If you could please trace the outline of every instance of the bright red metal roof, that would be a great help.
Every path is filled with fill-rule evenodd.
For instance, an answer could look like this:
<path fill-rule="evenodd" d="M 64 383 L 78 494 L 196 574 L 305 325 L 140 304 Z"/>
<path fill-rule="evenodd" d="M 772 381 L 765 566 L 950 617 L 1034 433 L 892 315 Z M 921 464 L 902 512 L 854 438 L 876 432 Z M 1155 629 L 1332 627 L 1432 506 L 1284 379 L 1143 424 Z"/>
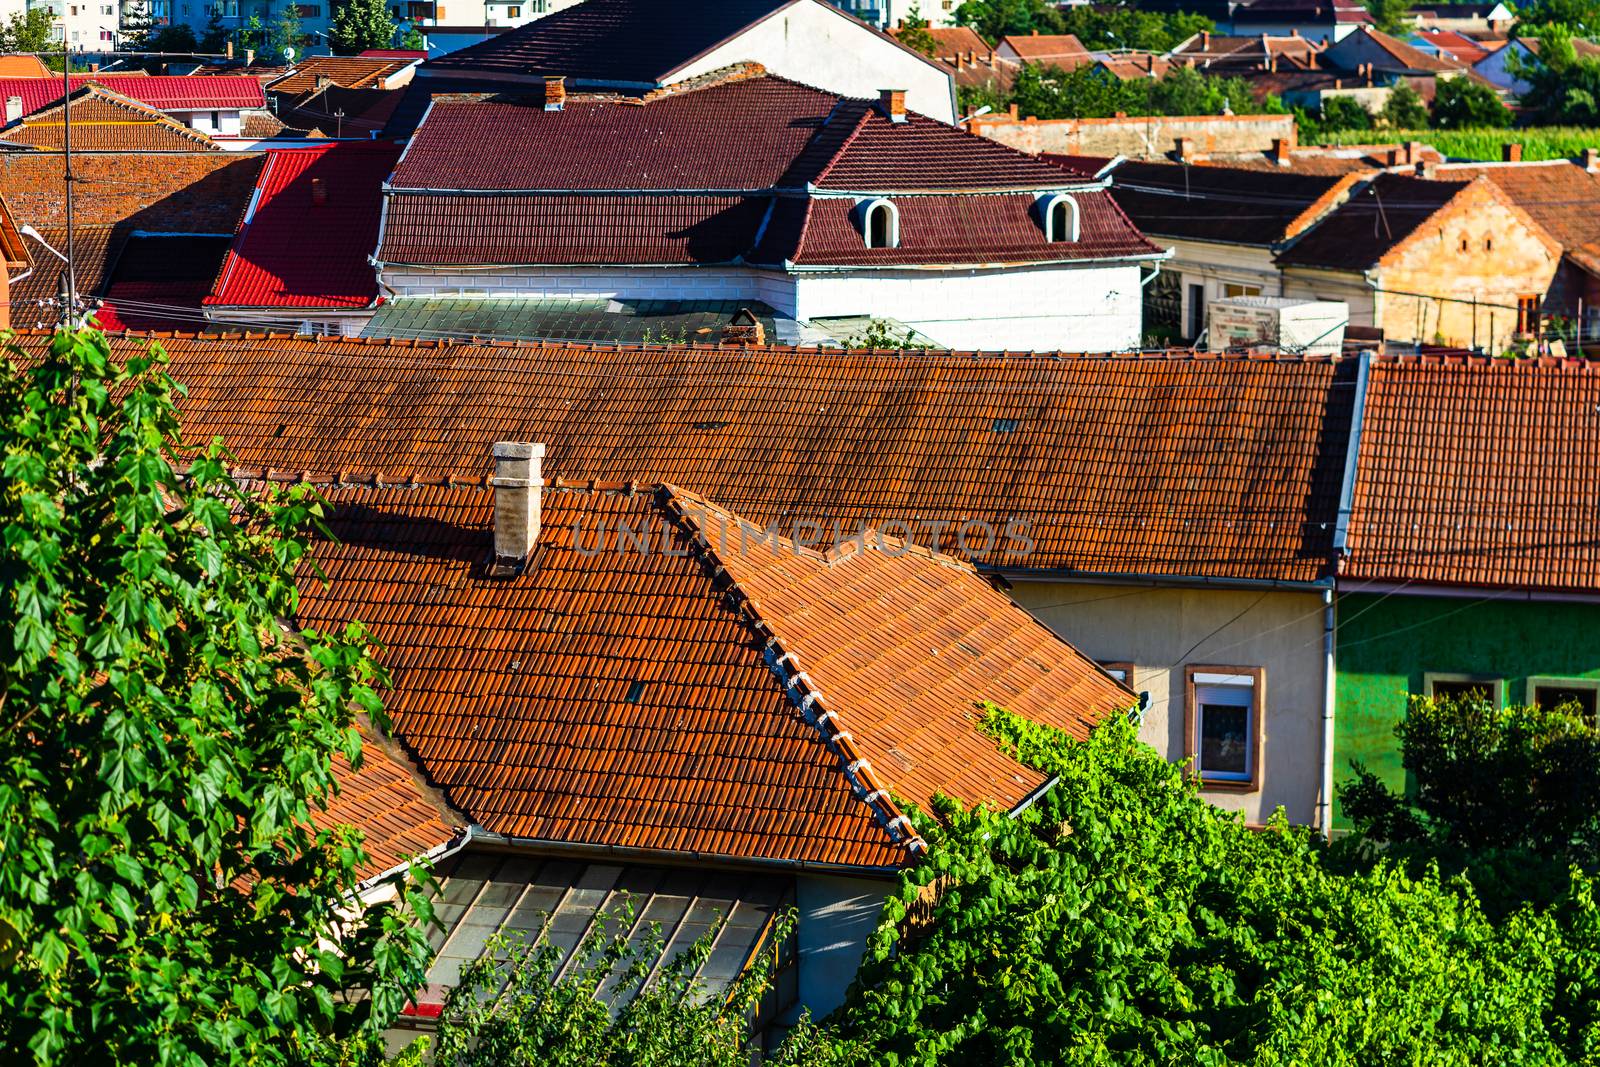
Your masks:
<path fill-rule="evenodd" d="M 204 77 L 170 76 L 93 75 L 72 77 L 71 85 L 74 90 L 87 83 L 92 82 L 158 110 L 189 110 L 265 108 L 266 104 L 260 83 L 251 76 L 210 76 Z M 24 116 L 58 102 L 62 96 L 62 81 L 58 78 L 2 78 L 0 82 L 0 100 L 16 96 L 22 99 Z"/>
<path fill-rule="evenodd" d="M 255 208 L 233 243 L 211 295 L 204 300 L 209 305 L 260 307 L 356 308 L 371 306 L 377 298 L 376 274 L 367 259 L 377 244 L 382 203 L 381 186 L 399 156 L 399 146 L 388 142 L 343 142 L 321 147 L 271 151 L 257 184 Z"/>

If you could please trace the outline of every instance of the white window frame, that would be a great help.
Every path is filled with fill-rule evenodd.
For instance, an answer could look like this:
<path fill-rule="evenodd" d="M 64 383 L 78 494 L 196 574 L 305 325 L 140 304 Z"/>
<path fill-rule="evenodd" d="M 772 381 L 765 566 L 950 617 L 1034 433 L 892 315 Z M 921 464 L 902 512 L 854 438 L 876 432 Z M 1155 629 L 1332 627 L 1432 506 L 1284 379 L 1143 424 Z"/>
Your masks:
<path fill-rule="evenodd" d="M 1047 243 L 1075 243 L 1080 240 L 1081 226 L 1081 211 L 1075 199 L 1067 194 L 1059 193 L 1040 198 L 1042 226 Z M 1059 235 L 1054 232 L 1054 222 L 1055 208 L 1060 204 L 1068 207 L 1069 222 L 1067 235 Z"/>
<path fill-rule="evenodd" d="M 1525 692 L 1525 704 L 1532 707 L 1536 702 L 1536 693 L 1538 689 L 1555 687 L 1576 690 L 1583 690 L 1595 693 L 1597 714 L 1600 714 L 1600 679 L 1576 677 L 1539 675 L 1527 677 Z"/>
<path fill-rule="evenodd" d="M 1253 792 L 1260 788 L 1261 766 L 1261 742 L 1265 709 L 1265 668 L 1213 665 L 1189 665 L 1185 670 L 1186 705 L 1185 724 L 1192 772 L 1206 789 L 1217 788 Z M 1247 710 L 1246 730 L 1245 771 L 1236 771 L 1207 770 L 1203 763 L 1204 709 L 1205 704 L 1239 707 Z"/>
<path fill-rule="evenodd" d="M 1500 708 L 1505 706 L 1505 680 L 1497 676 L 1455 672 L 1425 672 L 1423 678 L 1424 695 L 1431 699 L 1435 697 L 1435 682 L 1465 683 L 1483 686 L 1490 693 L 1490 702 L 1493 707 Z"/>
<path fill-rule="evenodd" d="M 864 243 L 869 248 L 897 248 L 900 243 L 900 227 L 897 205 L 885 198 L 877 197 L 861 201 L 858 205 L 859 223 Z M 880 246 L 872 244 L 872 216 L 880 208 L 887 209 L 889 215 L 888 234 L 888 244 Z"/>

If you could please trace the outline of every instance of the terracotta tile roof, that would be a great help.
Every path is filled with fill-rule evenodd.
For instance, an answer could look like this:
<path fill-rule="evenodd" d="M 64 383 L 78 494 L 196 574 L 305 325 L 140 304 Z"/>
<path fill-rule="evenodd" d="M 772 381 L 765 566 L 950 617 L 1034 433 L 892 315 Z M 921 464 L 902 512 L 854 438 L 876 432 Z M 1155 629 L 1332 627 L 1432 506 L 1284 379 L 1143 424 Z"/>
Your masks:
<path fill-rule="evenodd" d="M 909 837 L 892 802 L 868 797 L 882 788 L 926 806 L 937 791 L 1014 806 L 1043 781 L 1002 754 L 976 730 L 976 700 L 991 699 L 1081 736 L 1132 696 L 966 567 L 888 546 L 828 557 L 781 542 L 744 543 L 731 515 L 670 487 L 639 492 L 552 488 L 543 492 L 540 545 L 520 576 L 488 578 L 494 494 L 481 486 L 405 488 L 333 488 L 329 528 L 338 540 L 312 549 L 327 581 L 304 580 L 299 622 L 321 628 L 355 617 L 368 622 L 394 683 L 384 698 L 398 737 L 452 804 L 491 832 L 546 841 L 869 867 L 907 862 Z M 656 550 L 578 551 L 620 520 L 645 533 Z"/>
<path fill-rule="evenodd" d="M 347 138 L 372 135 L 383 129 L 404 97 L 405 89 L 399 88 L 386 90 L 368 88 L 348 89 L 335 86 L 319 91 L 314 90 L 297 98 L 286 98 L 278 113 L 289 125 L 304 129 L 321 129 L 329 136 Z"/>
<path fill-rule="evenodd" d="M 1492 50 L 1473 40 L 1457 32 L 1434 28 L 1424 28 L 1416 31 L 1416 35 L 1445 54 L 1458 65 L 1472 65 L 1490 55 Z"/>
<path fill-rule="evenodd" d="M 1467 181 L 1436 181 L 1381 173 L 1276 259 L 1281 265 L 1308 266 L 1360 270 L 1372 267 L 1470 185 Z"/>
<path fill-rule="evenodd" d="M 252 110 L 241 114 L 241 127 L 239 136 L 245 138 L 265 139 L 280 136 L 286 129 L 285 124 L 269 112 Z"/>
<path fill-rule="evenodd" d="M 219 150 L 211 138 L 140 102 L 90 83 L 76 91 L 69 102 L 73 151 L 195 152 Z M 64 150 L 66 133 L 62 120 L 66 108 L 60 101 L 34 112 L 0 131 L 0 142 L 54 151 Z"/>
<path fill-rule="evenodd" d="M 367 258 L 377 246 L 382 186 L 401 150 L 390 142 L 334 143 L 325 147 L 271 151 L 258 181 L 252 214 L 236 237 L 206 304 L 249 307 L 369 307 L 377 301 L 377 277 Z"/>
<path fill-rule="evenodd" d="M 319 79 L 326 79 L 334 85 L 345 88 L 382 88 L 383 81 L 414 63 L 413 59 L 361 57 L 311 56 L 300 61 L 290 73 L 266 84 L 266 90 L 278 95 L 297 96 L 313 91 L 318 87 Z"/>
<path fill-rule="evenodd" d="M 1408 149 L 1400 144 L 1379 145 L 1298 147 L 1291 152 L 1289 166 L 1283 166 L 1272 151 L 1217 155 L 1196 160 L 1197 166 L 1266 171 L 1270 173 L 1331 176 L 1369 174 L 1395 165 L 1413 169 L 1415 162 L 1438 164 L 1444 161 L 1443 155 L 1429 145 L 1417 145 L 1410 163 L 1402 162 Z M 1307 76 L 1321 78 L 1325 75 L 1313 74 Z M 1285 75 L 1263 75 L 1280 78 Z"/>
<path fill-rule="evenodd" d="M 1112 197 L 1142 231 L 1159 236 L 1235 244 L 1271 245 L 1286 239 L 1303 228 L 1308 213 L 1330 209 L 1334 198 L 1348 191 L 1356 176 L 1336 177 L 1233 169 L 1124 161 L 1112 169 Z"/>
<path fill-rule="evenodd" d="M 1586 360 L 1387 357 L 1373 363 L 1366 402 L 1347 559 L 1341 572 L 1347 578 L 1590 593 L 1600 590 L 1600 400 L 1600 363 Z"/>
<path fill-rule="evenodd" d="M 1032 195 L 965 197 L 967 191 L 1059 189 L 1077 184 L 1055 166 L 922 116 L 892 123 L 874 103 L 837 97 L 778 78 L 758 75 L 639 102 L 576 99 L 559 112 L 506 103 L 438 103 L 410 141 L 393 176 L 379 259 L 408 264 L 728 263 L 740 259 L 763 264 L 1038 262 L 1149 255 L 1157 252 L 1099 190 L 1087 189 L 1078 194 L 1085 240 L 1051 245 L 1032 216 Z M 900 247 L 868 250 L 846 199 L 772 198 L 773 188 L 799 193 L 810 188 L 841 192 L 948 192 L 952 196 L 908 198 L 901 204 Z M 580 195 L 557 190 L 621 191 L 619 195 Z M 461 153 L 464 142 L 485 145 L 482 152 Z"/>
<path fill-rule="evenodd" d="M 1398 38 L 1377 30 L 1370 26 L 1361 26 L 1354 33 L 1364 35 L 1391 58 L 1388 67 L 1379 62 L 1377 69 L 1430 72 L 1439 72 L 1461 69 L 1461 63 L 1431 55 Z M 1329 48 L 1329 58 L 1331 63 L 1338 48 L 1337 44 Z M 1353 43 L 1351 38 L 1347 37 L 1339 44 Z"/>
<path fill-rule="evenodd" d="M 1252 77 L 1265 72 L 1274 59 L 1282 69 L 1311 69 L 1316 68 L 1323 44 L 1307 37 L 1258 35 L 1240 36 L 1210 33 L 1198 34 L 1171 51 L 1168 56 L 1175 61 L 1194 61 L 1200 70 L 1210 73 L 1241 73 Z"/>
<path fill-rule="evenodd" d="M 361 731 L 363 745 L 359 770 L 353 771 L 341 754 L 334 757 L 334 774 L 339 788 L 326 809 L 314 809 L 311 820 L 319 829 L 348 824 L 362 831 L 369 861 L 358 869 L 358 876 L 367 880 L 452 842 L 460 833 L 458 816 L 430 794 L 416 778 L 403 752 L 388 752 L 388 745 L 363 723 Z"/>
<path fill-rule="evenodd" d="M 1122 54 L 1111 56 L 1098 60 L 1096 64 L 1098 68 L 1123 81 L 1164 77 L 1174 65 L 1169 59 L 1154 53 L 1145 52 L 1136 54 Z"/>
<path fill-rule="evenodd" d="M 635 88 L 666 85 L 679 71 L 746 29 L 798 3 L 817 3 L 821 0 L 727 0 L 695 6 L 692 18 L 676 7 L 651 0 L 587 0 L 486 40 L 426 61 L 418 77 L 472 73 L 531 78 L 547 74 L 562 75 L 575 82 Z M 831 4 L 823 9 L 872 33 L 877 33 Z M 883 40 L 893 42 L 894 38 L 880 33 Z M 909 50 L 931 64 L 935 61 Z"/>
<path fill-rule="evenodd" d="M 86 84 L 93 83 L 161 111 L 265 108 L 266 104 L 259 81 L 251 77 L 238 75 L 201 77 L 183 76 L 137 76 L 121 74 L 98 74 L 90 76 L 72 76 L 70 85 L 75 90 Z M 55 76 L 47 78 L 0 77 L 0 99 L 21 96 L 25 116 L 55 103 L 62 98 L 61 78 Z"/>
<path fill-rule="evenodd" d="M 1074 34 L 1056 35 L 1034 34 L 1030 35 L 1009 35 L 1001 38 L 996 46 L 997 50 L 1009 46 L 1025 62 L 1062 67 L 1070 70 L 1089 61 L 1091 57 L 1089 52 Z"/>
<path fill-rule="evenodd" d="M 1500 189 L 1567 250 L 1576 251 L 1600 241 L 1600 176 L 1568 160 L 1507 164 L 1445 164 L 1436 170 L 1441 179 L 1469 181 L 1479 177 L 1486 178 Z"/>
<path fill-rule="evenodd" d="M 16 329 L 50 325 L 59 319 L 59 309 L 54 305 L 60 291 L 67 243 L 64 227 L 35 226 L 43 241 L 30 235 L 22 235 L 32 263 L 31 273 L 11 284 L 12 324 Z M 125 234 L 113 225 L 75 225 L 73 245 L 76 285 L 80 293 L 93 296 L 101 291 L 125 240 Z M 18 223 L 27 224 L 31 220 L 19 214 Z"/>
<path fill-rule="evenodd" d="M 80 225 L 124 224 L 126 228 L 155 232 L 234 233 L 249 201 L 264 158 L 261 154 L 206 152 L 172 154 L 127 152 L 74 156 L 76 222 Z M 60 153 L 0 153 L 0 192 L 20 223 L 43 229 L 65 226 L 63 196 L 64 162 Z"/>
<path fill-rule="evenodd" d="M 972 27 L 962 26 L 938 27 L 929 26 L 924 30 L 937 45 L 936 59 L 951 59 L 961 54 L 987 55 L 991 51 L 991 47 Z M 897 28 L 892 28 L 887 32 L 897 38 L 905 31 Z"/>
<path fill-rule="evenodd" d="M 1348 365 L 1314 359 L 925 355 L 691 348 L 598 349 L 250 337 L 234 339 L 168 338 L 175 378 L 187 385 L 186 431 L 197 440 L 221 434 L 243 464 L 287 470 L 363 470 L 428 479 L 484 472 L 492 441 L 511 438 L 548 442 L 546 476 L 683 483 L 758 522 L 799 517 L 853 525 L 903 519 L 925 543 L 935 536 L 931 521 L 1026 522 L 1037 544 L 1027 557 L 979 553 L 985 563 L 1045 570 L 1315 580 L 1329 559 L 1342 458 L 1329 459 L 1326 442 L 1343 442 L 1353 376 Z M 946 529 L 938 546 L 957 551 L 954 532 Z"/>
<path fill-rule="evenodd" d="M 19 54 L 15 55 L 0 55 L 0 78 L 51 78 L 51 72 L 37 56 L 29 54 Z"/>

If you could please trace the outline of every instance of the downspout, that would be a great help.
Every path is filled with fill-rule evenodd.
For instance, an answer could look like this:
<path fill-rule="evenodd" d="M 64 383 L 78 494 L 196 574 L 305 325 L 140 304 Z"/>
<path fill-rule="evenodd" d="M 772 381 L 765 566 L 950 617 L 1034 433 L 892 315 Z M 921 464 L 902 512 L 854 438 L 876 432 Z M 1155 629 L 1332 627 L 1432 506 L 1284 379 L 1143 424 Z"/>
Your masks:
<path fill-rule="evenodd" d="M 1334 756 L 1336 737 L 1336 615 L 1335 588 L 1331 585 L 1324 593 L 1324 698 L 1319 828 L 1326 837 L 1333 832 Z M 1336 583 L 1340 566 L 1347 553 L 1348 532 L 1358 469 L 1359 452 L 1373 351 L 1365 350 L 1360 353 L 1342 481 L 1339 506 L 1333 538 L 1330 582 Z"/>

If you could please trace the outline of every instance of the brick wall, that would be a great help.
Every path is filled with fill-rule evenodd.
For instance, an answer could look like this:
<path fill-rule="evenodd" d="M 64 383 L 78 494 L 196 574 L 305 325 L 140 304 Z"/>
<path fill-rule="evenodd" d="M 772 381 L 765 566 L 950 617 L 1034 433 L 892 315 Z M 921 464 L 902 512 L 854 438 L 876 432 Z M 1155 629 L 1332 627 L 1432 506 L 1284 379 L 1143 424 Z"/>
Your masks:
<path fill-rule="evenodd" d="M 1163 117 L 1039 120 L 987 114 L 970 120 L 972 131 L 1033 155 L 1042 152 L 1096 156 L 1123 156 L 1138 159 L 1162 158 L 1176 151 L 1180 139 L 1189 139 L 1194 152 L 1202 155 L 1272 150 L 1274 140 L 1296 138 L 1294 120 L 1292 115 Z"/>

